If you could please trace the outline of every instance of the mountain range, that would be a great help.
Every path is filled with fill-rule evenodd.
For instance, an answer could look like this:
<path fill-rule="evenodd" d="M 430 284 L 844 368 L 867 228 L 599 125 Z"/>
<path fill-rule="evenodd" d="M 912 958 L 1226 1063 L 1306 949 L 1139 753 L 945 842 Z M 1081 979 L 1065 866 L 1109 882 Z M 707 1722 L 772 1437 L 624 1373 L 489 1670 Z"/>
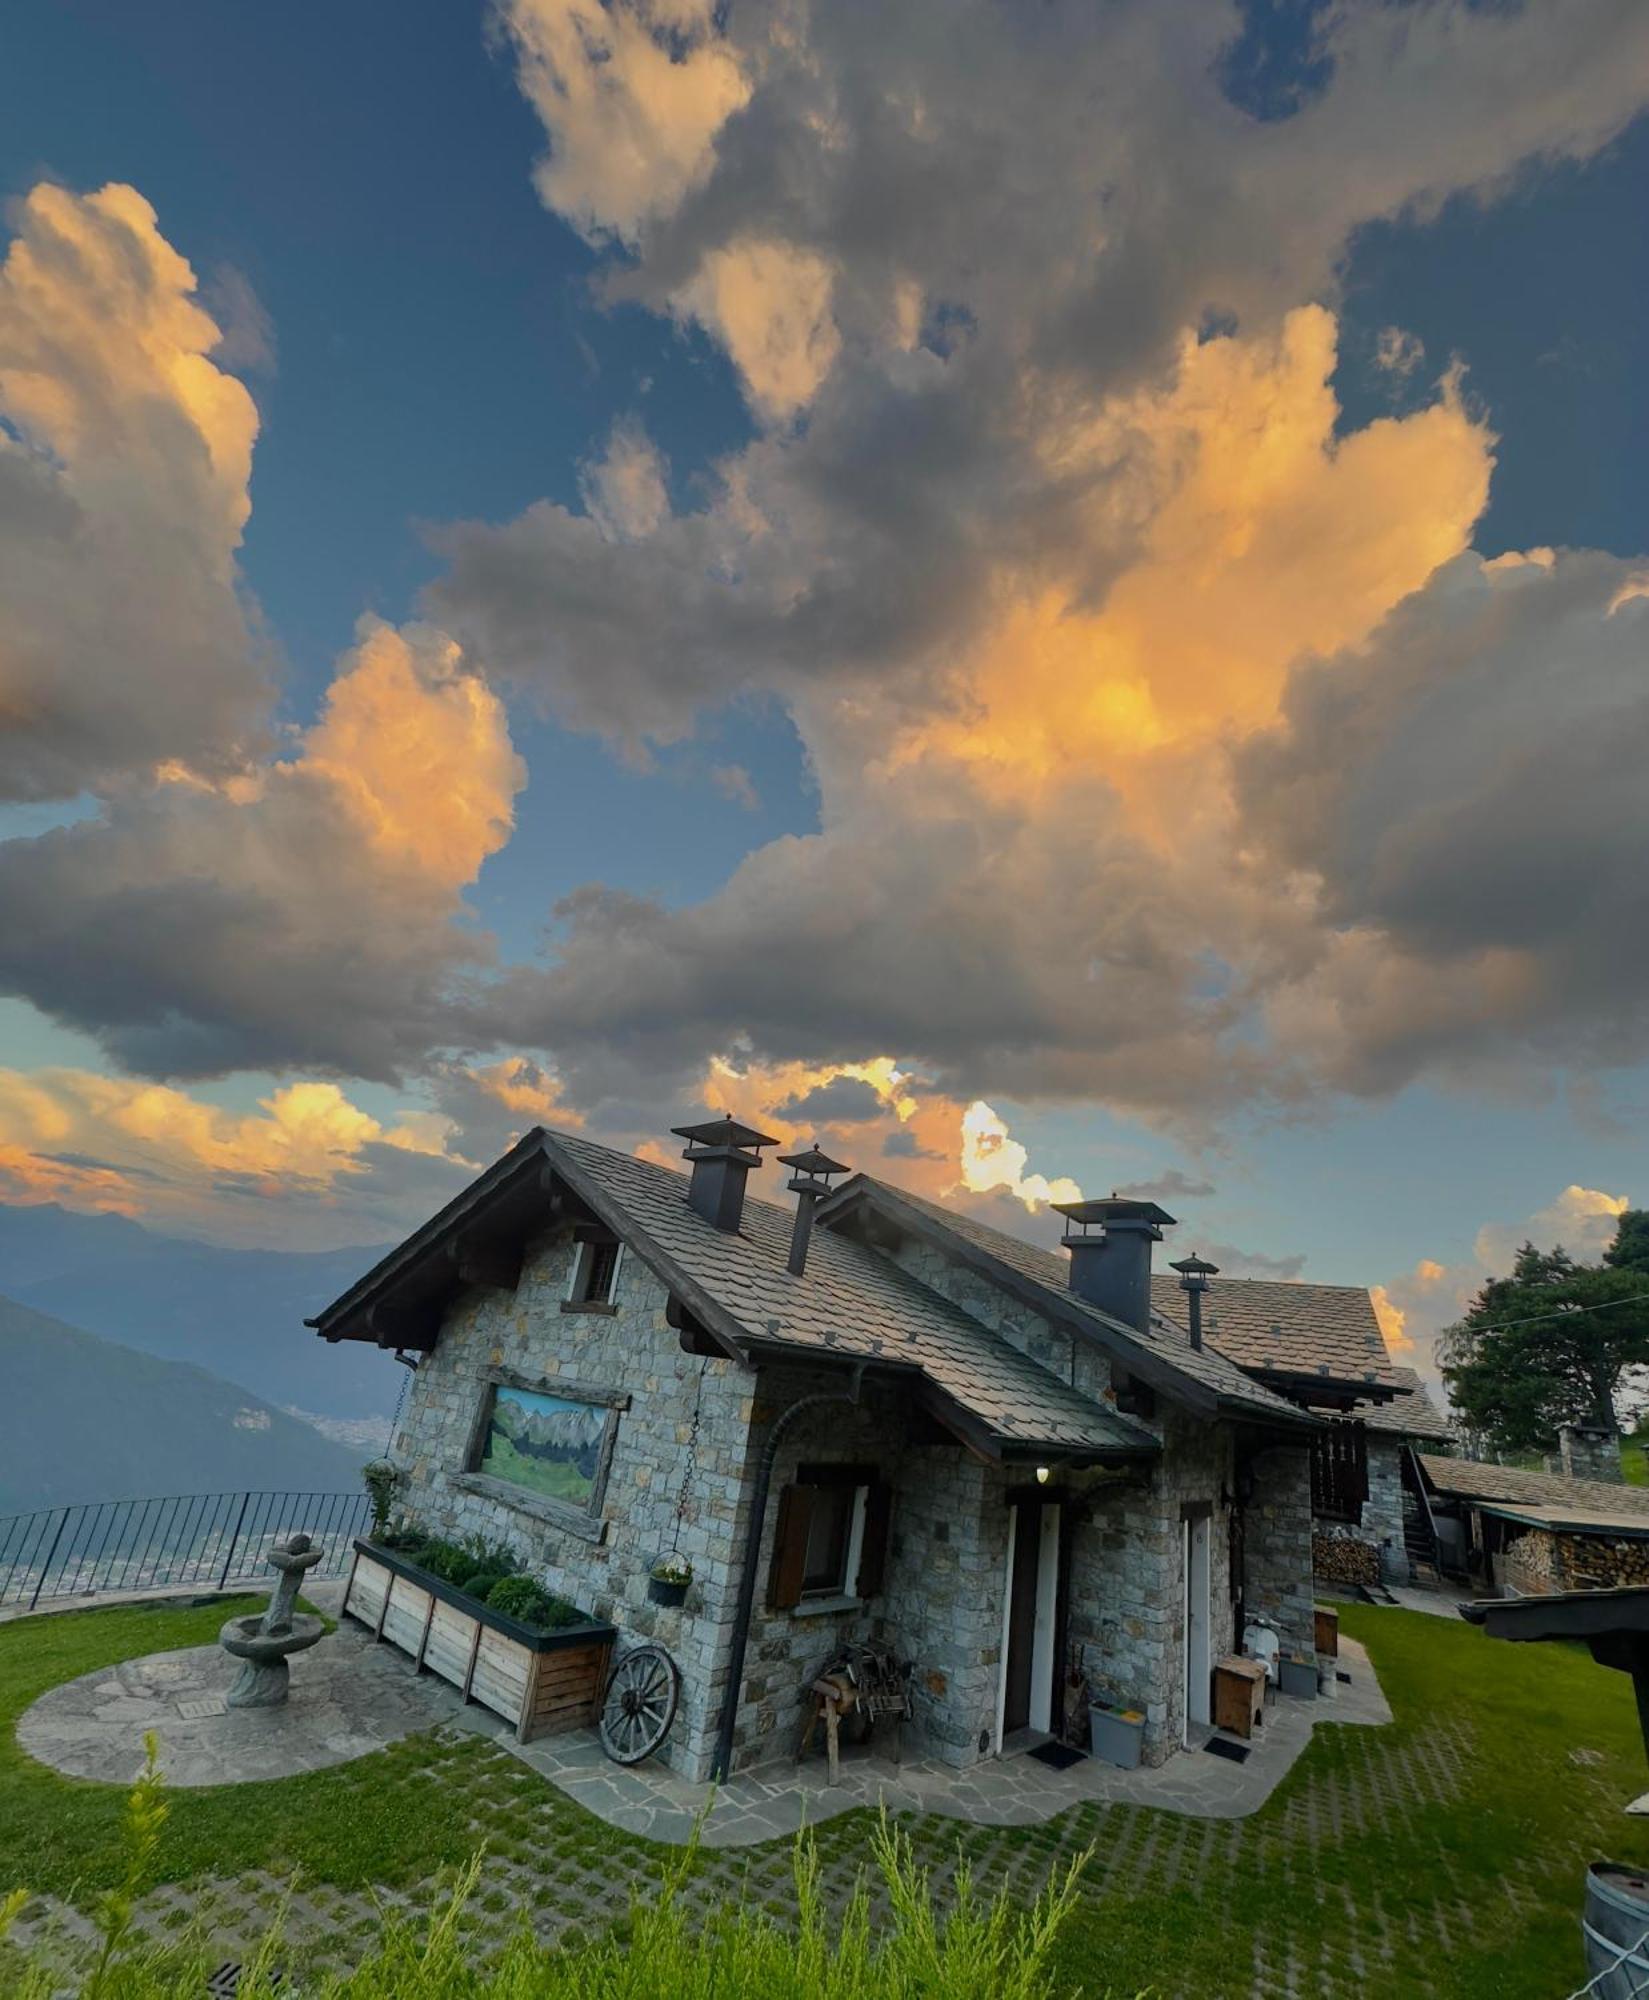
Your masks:
<path fill-rule="evenodd" d="M 306 1423 L 198 1366 L 152 1357 L 0 1296 L 0 1515 L 78 1502 L 248 1489 L 326 1492 L 357 1490 L 366 1451 L 333 1442 Z"/>
<path fill-rule="evenodd" d="M 194 1364 L 281 1411 L 295 1409 L 333 1422 L 383 1418 L 393 1410 L 404 1373 L 391 1356 L 359 1343 L 325 1344 L 302 1322 L 379 1260 L 385 1245 L 312 1252 L 228 1248 L 163 1234 L 121 1216 L 80 1214 L 53 1204 L 0 1206 L 0 1294 L 76 1328 L 166 1361 Z"/>

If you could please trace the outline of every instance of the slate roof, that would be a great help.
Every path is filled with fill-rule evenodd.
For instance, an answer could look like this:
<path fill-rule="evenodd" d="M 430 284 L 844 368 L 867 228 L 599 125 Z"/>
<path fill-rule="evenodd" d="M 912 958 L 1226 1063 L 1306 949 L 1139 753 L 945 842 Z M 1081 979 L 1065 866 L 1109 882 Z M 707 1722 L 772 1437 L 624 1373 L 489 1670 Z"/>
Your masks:
<path fill-rule="evenodd" d="M 1452 1442 L 1455 1434 L 1446 1416 L 1439 1411 L 1428 1390 L 1414 1370 L 1394 1365 L 1389 1372 L 1400 1385 L 1400 1392 L 1389 1405 L 1376 1406 L 1360 1414 L 1369 1429 L 1408 1438 L 1425 1439 L 1441 1444 Z"/>
<path fill-rule="evenodd" d="M 452 1261 L 440 1262 L 452 1234 L 483 1219 L 487 1206 L 547 1163 L 715 1333 L 742 1350 L 773 1348 L 909 1371 L 930 1394 L 940 1415 L 955 1417 L 1003 1452 L 1123 1458 L 1158 1453 L 1160 1442 L 1147 1428 L 1082 1394 L 865 1245 L 815 1229 L 803 1278 L 786 1269 L 794 1212 L 747 1193 L 738 1235 L 716 1229 L 687 1204 L 688 1175 L 571 1134 L 537 1129 L 312 1321 L 328 1337 L 372 1337 L 367 1316 L 374 1301 L 402 1294 L 431 1266 L 450 1275 Z"/>
<path fill-rule="evenodd" d="M 1649 1525 L 1649 1489 L 1601 1481 L 1568 1479 L 1557 1475 L 1442 1455 L 1422 1454 L 1421 1462 L 1432 1485 L 1442 1494 L 1473 1503 L 1499 1503 L 1505 1508 L 1608 1516 Z"/>
<path fill-rule="evenodd" d="M 1074 1294 L 1068 1284 L 1068 1259 L 1064 1252 L 1044 1249 L 868 1175 L 858 1175 L 832 1197 L 826 1215 L 827 1227 L 855 1199 L 866 1199 L 896 1222 L 900 1216 L 918 1222 L 931 1234 L 944 1234 L 973 1253 L 973 1260 L 1029 1282 L 1041 1305 L 1065 1320 L 1086 1320 L 1108 1348 L 1136 1346 L 1147 1358 L 1212 1395 L 1228 1412 L 1272 1420 L 1286 1419 L 1296 1426 L 1311 1422 L 1304 1411 L 1260 1385 L 1210 1343 L 1194 1350 L 1181 1328 L 1159 1321 L 1147 1332 L 1128 1326 Z"/>
<path fill-rule="evenodd" d="M 1215 1278 L 1204 1298 L 1204 1338 L 1246 1370 L 1393 1386 L 1394 1369 L 1367 1289 L 1314 1282 Z M 1177 1326 L 1184 1325 L 1185 1295 L 1171 1273 L 1152 1274 L 1152 1310 Z"/>

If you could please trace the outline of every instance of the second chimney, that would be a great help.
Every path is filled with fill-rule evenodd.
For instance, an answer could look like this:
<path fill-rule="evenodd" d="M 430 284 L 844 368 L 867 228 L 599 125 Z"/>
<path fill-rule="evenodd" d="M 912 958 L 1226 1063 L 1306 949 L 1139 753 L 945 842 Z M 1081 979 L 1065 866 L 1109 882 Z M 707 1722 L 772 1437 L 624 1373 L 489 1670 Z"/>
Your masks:
<path fill-rule="evenodd" d="M 722 1118 L 690 1127 L 671 1129 L 688 1142 L 683 1155 L 693 1168 L 686 1200 L 713 1227 L 728 1233 L 737 1233 L 741 1225 L 747 1175 L 761 1165 L 760 1150 L 779 1143 L 724 1114 Z"/>
<path fill-rule="evenodd" d="M 797 1207 L 787 1265 L 792 1274 L 799 1277 L 804 1274 L 812 1227 L 813 1211 L 818 1201 L 830 1192 L 829 1183 L 832 1176 L 849 1171 L 847 1167 L 823 1154 L 816 1139 L 810 1149 L 793 1155 L 779 1156 L 779 1163 L 793 1169 L 793 1177 L 786 1185 L 797 1197 Z"/>
<path fill-rule="evenodd" d="M 1085 1300 L 1138 1331 L 1149 1331 L 1152 1245 L 1175 1219 L 1154 1202 L 1114 1196 L 1107 1198 L 1053 1205 L 1071 1224 L 1061 1241 L 1070 1253 L 1069 1287 Z"/>

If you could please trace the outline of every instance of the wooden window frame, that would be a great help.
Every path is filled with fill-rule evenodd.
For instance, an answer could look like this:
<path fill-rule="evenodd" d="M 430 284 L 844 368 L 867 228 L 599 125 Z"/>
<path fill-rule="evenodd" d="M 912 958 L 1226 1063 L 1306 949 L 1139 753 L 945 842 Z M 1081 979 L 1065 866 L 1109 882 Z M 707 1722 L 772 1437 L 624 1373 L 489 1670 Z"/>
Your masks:
<path fill-rule="evenodd" d="M 630 1407 L 630 1393 L 567 1381 L 563 1378 L 530 1376 L 498 1366 L 480 1372 L 481 1388 L 460 1471 L 452 1477 L 454 1485 L 596 1545 L 605 1541 L 606 1525 L 602 1512 L 613 1459 L 619 1416 Z M 589 1498 L 581 1505 L 539 1494 L 479 1470 L 497 1391 L 502 1386 L 608 1409 Z"/>
<path fill-rule="evenodd" d="M 767 1601 L 769 1608 L 801 1616 L 865 1605 L 881 1594 L 885 1580 L 892 1491 L 875 1466 L 845 1463 L 800 1464 L 791 1480 L 780 1491 L 769 1570 Z M 853 1490 L 852 1510 L 839 1585 L 803 1588 L 815 1493 L 846 1488 Z"/>
<path fill-rule="evenodd" d="M 602 1229 L 582 1228 L 576 1231 L 567 1294 L 561 1305 L 563 1313 L 583 1313 L 612 1316 L 617 1313 L 617 1286 L 624 1259 L 624 1243 L 613 1232 Z M 598 1254 L 610 1247 L 613 1251 L 613 1261 L 604 1290 L 598 1295 L 592 1288 Z"/>

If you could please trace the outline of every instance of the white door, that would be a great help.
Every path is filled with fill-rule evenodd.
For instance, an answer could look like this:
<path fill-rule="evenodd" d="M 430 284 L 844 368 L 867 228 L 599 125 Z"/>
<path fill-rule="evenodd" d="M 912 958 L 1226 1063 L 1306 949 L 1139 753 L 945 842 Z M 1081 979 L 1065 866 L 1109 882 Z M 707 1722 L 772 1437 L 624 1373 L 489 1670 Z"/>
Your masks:
<path fill-rule="evenodd" d="M 1054 1726 L 1053 1717 L 1054 1651 L 1057 1623 L 1060 1523 L 1061 1508 L 1051 1502 L 1040 1507 L 1037 1584 L 1032 1661 L 1029 1724 L 1032 1729 L 1052 1734 Z"/>
<path fill-rule="evenodd" d="M 1185 1713 L 1187 1741 L 1191 1725 L 1211 1723 L 1210 1580 L 1210 1519 L 1207 1515 L 1184 1522 L 1185 1644 Z"/>

